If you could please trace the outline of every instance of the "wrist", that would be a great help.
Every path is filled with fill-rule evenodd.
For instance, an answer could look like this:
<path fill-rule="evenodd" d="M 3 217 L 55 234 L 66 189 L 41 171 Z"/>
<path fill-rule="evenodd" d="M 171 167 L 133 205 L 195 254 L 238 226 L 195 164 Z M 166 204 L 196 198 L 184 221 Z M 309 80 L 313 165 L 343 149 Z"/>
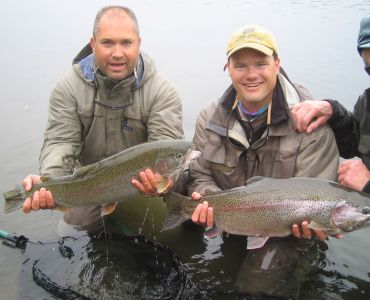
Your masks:
<path fill-rule="evenodd" d="M 370 179 L 364 186 L 362 190 L 362 191 L 370 194 Z"/>

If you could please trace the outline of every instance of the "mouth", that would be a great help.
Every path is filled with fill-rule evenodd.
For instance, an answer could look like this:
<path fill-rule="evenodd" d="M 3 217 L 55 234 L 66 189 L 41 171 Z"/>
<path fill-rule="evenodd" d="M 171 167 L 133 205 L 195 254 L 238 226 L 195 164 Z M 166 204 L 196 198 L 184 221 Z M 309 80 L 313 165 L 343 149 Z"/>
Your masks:
<path fill-rule="evenodd" d="M 125 69 L 125 65 L 127 64 L 123 63 L 110 63 L 109 66 L 112 71 L 121 71 Z"/>
<path fill-rule="evenodd" d="M 264 83 L 262 82 L 255 82 L 251 83 L 244 83 L 243 86 L 247 87 L 245 88 L 249 88 L 253 89 L 258 87 Z"/>

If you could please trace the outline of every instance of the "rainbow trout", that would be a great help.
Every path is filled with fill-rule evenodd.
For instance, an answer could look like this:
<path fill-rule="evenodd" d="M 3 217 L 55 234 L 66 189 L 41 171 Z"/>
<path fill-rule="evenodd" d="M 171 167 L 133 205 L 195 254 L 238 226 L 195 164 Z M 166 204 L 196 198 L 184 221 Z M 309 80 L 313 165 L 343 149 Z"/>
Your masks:
<path fill-rule="evenodd" d="M 287 179 L 275 179 L 263 177 L 254 177 L 247 181 L 246 186 L 236 188 L 204 196 L 201 200 L 209 202 L 209 206 L 213 207 L 214 213 L 215 227 L 206 232 L 205 236 L 212 237 L 224 231 L 233 234 L 248 236 L 248 249 L 261 248 L 270 237 L 282 237 L 290 235 L 293 224 L 300 224 L 305 220 L 309 221 L 309 228 L 317 230 L 324 230 L 327 234 L 332 235 L 353 231 L 370 225 L 370 195 L 340 185 L 334 182 L 314 178 L 294 177 Z M 199 202 L 171 191 L 165 198 L 168 211 L 162 230 L 170 229 L 190 218 L 196 206 Z"/>
<path fill-rule="evenodd" d="M 163 140 L 161 141 L 150 142 L 134 146 L 96 163 L 79 168 L 71 175 L 53 178 L 45 177 L 41 177 L 42 182 L 33 186 L 31 191 L 27 192 L 22 189 L 17 189 L 4 193 L 5 203 L 4 211 L 7 213 L 11 212 L 21 207 L 25 199 L 30 196 L 36 191 L 43 187 L 52 192 L 56 206 L 60 208 L 66 208 L 86 206 L 119 202 L 131 197 L 139 193 L 137 189 L 132 186 L 131 182 L 132 178 L 137 176 L 139 172 L 147 168 L 159 173 L 164 177 L 157 187 L 158 192 L 164 192 L 167 187 L 169 176 L 175 181 L 179 170 L 192 160 L 198 156 L 199 152 L 193 150 L 192 143 L 184 140 Z"/>

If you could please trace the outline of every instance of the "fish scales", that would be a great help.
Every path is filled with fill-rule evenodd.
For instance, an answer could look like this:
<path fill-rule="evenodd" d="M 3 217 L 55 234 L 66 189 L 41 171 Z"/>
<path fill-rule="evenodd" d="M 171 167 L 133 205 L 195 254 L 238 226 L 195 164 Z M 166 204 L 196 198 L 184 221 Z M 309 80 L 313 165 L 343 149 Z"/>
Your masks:
<path fill-rule="evenodd" d="M 207 201 L 213 209 L 215 225 L 223 231 L 234 234 L 268 238 L 272 236 L 279 237 L 290 235 L 292 224 L 300 224 L 305 220 L 309 220 L 309 228 L 323 230 L 330 234 L 335 234 L 352 231 L 370 225 L 370 195 L 356 191 L 327 180 L 312 178 L 296 177 L 285 179 L 276 179 L 261 177 L 256 177 L 247 181 L 245 186 L 203 196 L 202 200 Z M 163 226 L 164 230 L 172 228 L 187 219 L 191 218 L 197 202 L 171 192 L 166 198 L 169 216 Z"/>
<path fill-rule="evenodd" d="M 122 201 L 140 193 L 131 185 L 131 179 L 137 176 L 139 172 L 147 168 L 151 168 L 155 172 L 159 173 L 166 178 L 188 163 L 195 158 L 192 149 L 192 143 L 184 140 L 163 140 L 161 141 L 149 142 L 132 147 L 105 159 L 94 164 L 82 167 L 73 174 L 56 178 L 45 178 L 41 183 L 34 185 L 30 192 L 26 192 L 22 190 L 6 192 L 4 195 L 6 201 L 5 212 L 10 212 L 20 207 L 24 200 L 42 187 L 44 187 L 52 192 L 54 200 L 57 206 L 67 207 L 75 207 L 109 203 Z"/>

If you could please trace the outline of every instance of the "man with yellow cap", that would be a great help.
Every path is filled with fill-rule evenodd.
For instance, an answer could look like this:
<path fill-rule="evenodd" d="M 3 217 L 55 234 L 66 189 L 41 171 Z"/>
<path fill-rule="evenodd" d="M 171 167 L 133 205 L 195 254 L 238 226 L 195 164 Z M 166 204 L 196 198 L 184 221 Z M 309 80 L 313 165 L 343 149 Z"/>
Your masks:
<path fill-rule="evenodd" d="M 292 83 L 281 67 L 276 40 L 269 31 L 259 26 L 244 26 L 231 35 L 226 49 L 227 61 L 225 68 L 228 72 L 232 83 L 219 100 L 210 104 L 200 112 L 197 120 L 194 141 L 202 154 L 197 160 L 191 163 L 189 173 L 190 179 L 188 192 L 194 200 L 200 200 L 202 195 L 246 185 L 247 180 L 255 176 L 263 176 L 275 178 L 287 178 L 296 176 L 315 177 L 331 180 L 336 180 L 339 155 L 333 133 L 328 126 L 324 126 L 310 135 L 296 132 L 290 113 L 289 106 L 312 97 L 303 87 Z M 272 293 L 276 286 L 275 282 L 264 280 L 267 271 L 269 275 L 274 271 L 280 272 L 281 267 L 286 267 L 284 262 L 300 256 L 294 248 L 297 244 L 306 244 L 313 245 L 313 240 L 298 240 L 290 237 L 286 238 L 271 238 L 267 241 L 268 237 L 248 237 L 248 248 L 257 248 L 249 251 L 246 256 L 247 266 L 240 276 L 240 283 L 247 285 L 249 292 L 259 292 Z M 210 227 L 214 226 L 213 210 L 205 201 L 198 205 L 193 213 L 192 222 Z M 304 238 L 310 239 L 312 234 L 305 221 L 302 225 Z M 319 239 L 326 239 L 325 232 L 316 232 Z M 258 278 L 258 274 L 262 275 L 261 280 L 253 280 L 254 283 L 244 278 Z M 297 236 L 302 238 L 302 233 L 298 230 Z M 279 275 L 277 280 L 285 281 Z M 299 225 L 294 224 L 296 230 Z"/>
<path fill-rule="evenodd" d="M 191 182 L 189 192 L 196 199 L 207 193 L 245 185 L 247 180 L 254 176 L 263 176 L 275 178 L 304 177 L 316 177 L 331 180 L 337 179 L 338 152 L 333 133 L 329 127 L 325 126 L 311 135 L 296 132 L 288 107 L 304 100 L 312 98 L 304 88 L 291 82 L 281 67 L 276 40 L 269 31 L 259 26 L 253 25 L 243 27 L 232 34 L 227 45 L 227 62 L 225 66 L 233 83 L 218 101 L 212 103 L 200 112 L 197 122 L 194 140 L 202 154 L 191 166 L 190 171 Z M 213 212 L 206 202 L 199 204 L 193 215 L 194 222 L 213 226 Z M 305 225 L 304 236 L 310 239 L 311 233 Z M 249 238 L 263 244 L 265 239 Z M 320 231 L 319 238 L 323 240 L 326 236 Z"/>

